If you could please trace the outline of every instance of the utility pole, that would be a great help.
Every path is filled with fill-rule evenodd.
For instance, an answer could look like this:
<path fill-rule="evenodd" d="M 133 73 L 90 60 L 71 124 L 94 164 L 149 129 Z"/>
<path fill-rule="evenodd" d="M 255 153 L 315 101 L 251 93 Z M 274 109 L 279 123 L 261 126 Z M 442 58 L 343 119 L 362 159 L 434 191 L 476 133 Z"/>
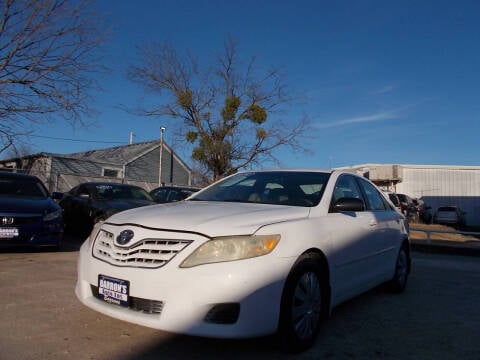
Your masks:
<path fill-rule="evenodd" d="M 161 128 L 160 126 L 160 140 L 159 159 L 159 173 L 158 186 L 162 186 L 162 160 L 163 152 L 164 134 L 166 128 L 162 126 Z"/>

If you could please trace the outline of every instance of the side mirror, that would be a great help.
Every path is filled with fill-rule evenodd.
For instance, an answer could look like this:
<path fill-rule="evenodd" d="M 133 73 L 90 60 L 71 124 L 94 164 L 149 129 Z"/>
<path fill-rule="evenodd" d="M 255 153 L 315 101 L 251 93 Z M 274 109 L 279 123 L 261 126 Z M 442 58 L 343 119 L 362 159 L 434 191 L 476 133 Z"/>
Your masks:
<path fill-rule="evenodd" d="M 57 200 L 61 200 L 63 198 L 64 194 L 61 192 L 52 192 L 51 197 L 52 199 Z"/>
<path fill-rule="evenodd" d="M 364 211 L 365 209 L 365 205 L 363 200 L 356 198 L 340 198 L 339 200 L 335 202 L 334 207 L 333 207 L 335 212 L 355 212 Z"/>

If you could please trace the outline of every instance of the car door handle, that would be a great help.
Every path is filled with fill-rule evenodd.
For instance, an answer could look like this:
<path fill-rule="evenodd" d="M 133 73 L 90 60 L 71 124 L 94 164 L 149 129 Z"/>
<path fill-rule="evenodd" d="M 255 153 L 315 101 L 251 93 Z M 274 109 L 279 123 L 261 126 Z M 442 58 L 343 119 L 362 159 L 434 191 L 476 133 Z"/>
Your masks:
<path fill-rule="evenodd" d="M 375 220 L 371 220 L 369 223 L 369 226 L 372 227 L 376 227 L 378 224 Z"/>

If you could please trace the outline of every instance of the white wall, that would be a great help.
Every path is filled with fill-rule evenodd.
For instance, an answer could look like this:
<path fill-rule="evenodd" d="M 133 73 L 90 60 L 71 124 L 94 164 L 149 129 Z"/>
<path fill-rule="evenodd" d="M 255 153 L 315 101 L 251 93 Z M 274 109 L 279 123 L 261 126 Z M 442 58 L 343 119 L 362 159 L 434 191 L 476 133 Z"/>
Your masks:
<path fill-rule="evenodd" d="M 447 205 L 453 205 L 458 206 L 467 212 L 467 225 L 480 226 L 480 168 L 476 167 L 446 167 L 436 166 L 428 167 L 403 165 L 403 177 L 402 181 L 396 185 L 396 191 L 423 200 L 434 209 L 440 206 Z"/>

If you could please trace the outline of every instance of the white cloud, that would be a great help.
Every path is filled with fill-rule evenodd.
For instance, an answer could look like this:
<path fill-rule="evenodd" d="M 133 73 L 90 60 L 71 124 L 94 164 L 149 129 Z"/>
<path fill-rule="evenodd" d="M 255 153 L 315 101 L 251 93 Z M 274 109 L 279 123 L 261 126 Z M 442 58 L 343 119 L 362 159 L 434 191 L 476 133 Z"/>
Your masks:
<path fill-rule="evenodd" d="M 392 84 L 393 85 L 387 85 L 380 89 L 372 92 L 372 94 L 377 95 L 381 95 L 389 93 L 395 90 L 396 86 Z"/>
<path fill-rule="evenodd" d="M 394 119 L 401 117 L 397 113 L 393 112 L 382 112 L 380 113 L 363 116 L 348 118 L 326 123 L 318 123 L 314 126 L 317 128 L 322 128 L 320 129 L 327 128 L 338 127 L 353 124 L 363 123 L 376 122 Z"/>

